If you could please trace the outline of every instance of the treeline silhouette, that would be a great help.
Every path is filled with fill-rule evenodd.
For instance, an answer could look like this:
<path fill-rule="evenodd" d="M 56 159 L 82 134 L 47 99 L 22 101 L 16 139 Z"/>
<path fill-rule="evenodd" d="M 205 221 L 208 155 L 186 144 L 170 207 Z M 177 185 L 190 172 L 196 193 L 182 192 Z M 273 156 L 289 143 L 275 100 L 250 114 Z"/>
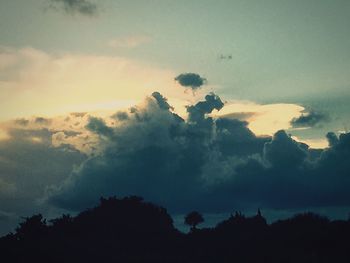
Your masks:
<path fill-rule="evenodd" d="M 204 219 L 200 213 L 193 211 L 185 217 L 184 222 L 189 225 L 190 229 L 189 233 L 183 233 L 174 228 L 172 219 L 165 209 L 151 203 L 144 202 L 142 198 L 134 196 L 120 199 L 114 197 L 106 199 L 102 197 L 98 206 L 80 213 L 76 216 L 64 215 L 48 222 L 39 214 L 25 219 L 14 232 L 0 238 L 0 262 L 48 262 L 122 262 L 186 262 L 213 262 L 217 263 L 226 262 L 265 262 L 272 263 L 276 262 L 291 263 L 315 262 L 319 263 L 350 262 L 350 221 L 333 221 L 313 213 L 298 214 L 291 218 L 268 224 L 260 211 L 254 217 L 247 217 L 237 212 L 213 228 L 196 228 Z"/>

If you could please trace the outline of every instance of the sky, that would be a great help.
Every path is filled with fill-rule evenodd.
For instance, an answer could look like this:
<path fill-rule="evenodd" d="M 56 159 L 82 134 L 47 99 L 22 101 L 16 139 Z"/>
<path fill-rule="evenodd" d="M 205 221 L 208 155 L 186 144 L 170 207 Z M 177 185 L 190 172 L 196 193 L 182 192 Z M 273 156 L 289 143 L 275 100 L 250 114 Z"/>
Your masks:
<path fill-rule="evenodd" d="M 350 2 L 346 0 L 311 0 L 305 1 L 269 0 L 265 1 L 251 0 L 131 0 L 0 0 L 0 233 L 11 230 L 21 217 L 37 212 L 53 216 L 63 211 L 77 211 L 93 205 L 101 195 L 119 195 L 138 194 L 167 207 L 176 215 L 195 208 L 213 214 L 230 212 L 235 209 L 252 210 L 262 207 L 271 214 L 280 215 L 289 211 L 315 209 L 331 216 L 346 216 L 349 210 L 347 189 L 350 185 L 347 175 L 349 155 L 350 77 L 350 33 Z"/>

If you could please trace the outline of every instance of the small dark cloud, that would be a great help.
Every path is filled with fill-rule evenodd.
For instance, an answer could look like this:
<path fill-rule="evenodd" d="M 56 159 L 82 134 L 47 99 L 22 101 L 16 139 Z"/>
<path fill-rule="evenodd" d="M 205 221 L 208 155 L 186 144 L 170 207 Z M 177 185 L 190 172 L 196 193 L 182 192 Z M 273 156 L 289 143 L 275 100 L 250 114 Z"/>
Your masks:
<path fill-rule="evenodd" d="M 127 112 L 123 111 L 119 111 L 117 112 L 110 117 L 114 119 L 116 119 L 114 120 L 124 121 L 128 119 L 128 115 Z"/>
<path fill-rule="evenodd" d="M 187 88 L 191 88 L 194 91 L 201 88 L 201 86 L 205 85 L 207 82 L 207 80 L 199 75 L 200 74 L 192 73 L 184 73 L 179 75 L 174 79 L 180 84 L 180 85 Z"/>
<path fill-rule="evenodd" d="M 17 119 L 13 122 L 15 122 L 15 124 L 22 126 L 27 126 L 29 124 L 29 120 L 22 118 L 21 119 Z"/>
<path fill-rule="evenodd" d="M 51 119 L 46 118 L 42 117 L 36 117 L 34 121 L 36 124 L 49 125 L 51 123 Z"/>
<path fill-rule="evenodd" d="M 314 127 L 320 124 L 320 123 L 329 121 L 329 116 L 323 113 L 314 111 L 310 111 L 301 115 L 300 117 L 294 118 L 292 119 L 291 124 L 294 128 L 307 127 Z"/>
<path fill-rule="evenodd" d="M 82 118 L 83 117 L 88 113 L 84 112 L 74 112 L 69 114 L 75 117 L 79 117 Z"/>
<path fill-rule="evenodd" d="M 87 16 L 93 16 L 97 14 L 98 12 L 98 6 L 94 3 L 88 0 L 49 0 L 50 2 L 50 7 L 55 10 L 62 10 L 66 13 L 72 15 L 79 14 Z"/>

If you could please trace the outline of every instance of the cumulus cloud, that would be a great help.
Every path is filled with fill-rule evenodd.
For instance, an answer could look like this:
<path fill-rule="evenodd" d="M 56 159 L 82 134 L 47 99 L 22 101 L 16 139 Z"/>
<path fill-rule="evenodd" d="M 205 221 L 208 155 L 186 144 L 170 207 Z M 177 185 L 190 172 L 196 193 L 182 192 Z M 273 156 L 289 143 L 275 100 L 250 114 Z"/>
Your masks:
<path fill-rule="evenodd" d="M 188 117 L 190 122 L 201 122 L 205 120 L 211 120 L 211 118 L 205 118 L 205 114 L 207 114 L 211 113 L 214 109 L 219 110 L 224 106 L 224 104 L 218 96 L 213 93 L 210 94 L 205 96 L 205 101 L 201 101 L 194 105 L 190 106 L 187 107 L 187 112 L 188 110 L 189 115 Z"/>
<path fill-rule="evenodd" d="M 68 14 L 72 15 L 79 14 L 87 16 L 93 16 L 97 14 L 98 12 L 98 5 L 88 0 L 49 0 L 50 2 L 50 7 L 56 10 L 62 10 Z"/>
<path fill-rule="evenodd" d="M 318 112 L 314 111 L 310 111 L 306 113 L 304 113 L 300 116 L 291 120 L 291 125 L 296 128 L 303 127 L 314 127 L 318 125 L 323 122 L 325 122 L 329 120 L 329 116 L 323 113 Z"/>
<path fill-rule="evenodd" d="M 264 144 L 271 141 L 271 137 L 258 137 L 249 128 L 249 122 L 237 120 L 235 115 L 225 116 L 216 115 L 233 106 L 224 104 L 218 95 L 211 93 L 198 102 L 199 94 L 191 99 L 194 103 L 183 108 L 184 113 L 180 115 L 171 98 L 167 99 L 162 92 L 150 92 L 151 96 L 141 103 L 131 108 L 115 106 L 117 111 L 102 113 L 88 113 L 79 108 L 74 108 L 70 114 L 55 116 L 45 113 L 45 117 L 36 116 L 23 118 L 0 124 L 0 132 L 5 132 L 0 139 L 0 206 L 5 210 L 16 215 L 5 220 L 8 225 L 3 229 L 11 230 L 20 217 L 39 211 L 43 213 L 58 209 L 80 209 L 91 205 L 102 195 L 116 195 L 139 194 L 168 207 L 173 211 L 187 212 L 191 208 L 203 208 L 203 211 L 229 210 L 246 200 L 246 196 L 232 194 L 232 189 L 239 188 L 242 167 L 255 162 L 257 169 L 267 166 L 268 160 L 263 158 Z M 17 103 L 5 98 L 12 98 L 6 92 L 16 91 L 20 97 L 21 90 L 32 83 L 40 83 L 30 88 L 35 96 L 48 94 L 44 101 L 51 105 L 60 100 L 59 94 L 51 93 L 56 88 L 69 87 L 73 99 L 83 92 L 87 97 L 93 81 L 96 85 L 102 82 L 100 96 L 112 96 L 103 84 L 115 82 L 109 80 L 110 76 L 118 75 L 116 81 L 142 67 L 126 66 L 120 73 L 101 75 L 97 79 L 81 84 L 89 89 L 74 90 L 80 82 L 69 82 L 79 75 L 98 75 L 95 70 L 105 71 L 108 67 L 122 69 L 129 62 L 103 57 L 93 58 L 69 56 L 53 57 L 45 53 L 30 49 L 23 52 L 23 59 L 30 62 L 30 66 L 14 64 L 22 73 L 4 80 L 4 85 L 14 89 L 3 89 L 5 96 L 0 98 L 2 105 L 16 108 L 28 105 L 29 110 L 38 105 L 32 97 L 16 98 Z M 174 84 L 168 72 L 145 70 L 140 81 L 145 81 L 149 78 L 163 78 Z M 247 103 L 246 108 L 238 107 L 237 112 L 248 111 L 253 119 L 264 115 Z M 74 69 L 82 60 L 86 66 L 97 62 L 96 68 L 89 68 L 73 74 Z M 185 96 L 183 92 L 174 86 L 161 85 L 156 81 L 156 86 L 165 87 L 160 91 L 175 89 L 175 95 Z M 68 83 L 51 81 L 62 78 L 61 73 L 68 77 Z M 43 205 L 36 202 L 44 195 L 50 201 Z M 36 90 L 37 86 L 45 89 L 46 85 L 55 87 L 46 91 Z M 67 71 L 59 66 L 67 63 L 71 68 Z M 294 116 L 298 116 L 299 107 L 293 111 Z M 62 101 L 67 102 L 72 98 L 65 96 Z M 112 88 L 117 91 L 113 96 L 118 96 L 118 89 Z M 43 78 L 39 72 L 46 72 Z M 268 105 L 263 105 L 265 113 Z M 147 86 L 154 86 L 152 81 Z M 135 94 L 140 91 L 135 88 Z"/>
<path fill-rule="evenodd" d="M 338 137 L 333 134 L 328 136 L 332 142 L 329 148 L 322 150 L 311 149 L 305 144 L 296 141 L 283 130 L 276 132 L 273 136 L 258 137 L 248 127 L 247 122 L 234 119 L 218 117 L 214 118 L 210 115 L 213 110 L 219 110 L 225 105 L 216 94 L 208 94 L 204 100 L 187 107 L 188 118 L 184 119 L 175 113 L 164 97 L 156 91 L 142 104 L 131 108 L 120 117 L 114 116 L 118 123 L 112 124 L 97 118 L 90 118 L 87 128 L 99 136 L 99 153 L 89 158 L 62 183 L 48 188 L 47 199 L 49 203 L 65 209 L 78 210 L 93 205 L 100 196 L 116 195 L 120 196 L 134 194 L 143 196 L 147 199 L 168 207 L 172 211 L 184 212 L 194 208 L 209 212 L 228 211 L 241 207 L 294 208 L 302 208 L 316 206 L 329 206 L 350 205 L 349 196 L 350 179 L 348 175 L 350 155 L 350 134 L 343 134 Z"/>
<path fill-rule="evenodd" d="M 192 73 L 185 73 L 178 75 L 175 79 L 181 86 L 192 89 L 194 91 L 198 90 L 199 89 L 208 82 L 207 81 L 207 80 L 199 75 L 200 74 Z"/>
<path fill-rule="evenodd" d="M 350 155 L 349 134 L 327 133 L 329 148 L 315 150 L 302 143 L 282 130 L 276 132 L 271 136 L 257 136 L 250 128 L 249 122 L 235 118 L 225 108 L 233 109 L 232 103 L 226 106 L 218 95 L 211 93 L 193 104 L 186 107 L 186 115 L 178 115 L 167 98 L 159 92 L 154 92 L 142 102 L 132 107 L 102 116 L 93 116 L 89 113 L 76 112 L 58 117 L 50 117 L 49 121 L 37 121 L 38 117 L 26 118 L 24 122 L 16 120 L 1 126 L 9 136 L 0 140 L 0 204 L 4 211 L 18 215 L 28 215 L 38 208 L 36 200 L 45 196 L 45 209 L 61 209 L 78 210 L 94 205 L 100 196 L 142 195 L 147 199 L 168 207 L 173 212 L 185 212 L 194 209 L 212 213 L 259 207 L 273 209 L 304 209 L 317 206 L 348 206 L 350 181 L 348 176 Z M 251 117 L 256 118 L 263 114 L 257 107 L 248 107 Z M 292 111 L 299 112 L 303 107 L 295 107 Z M 14 217 L 7 223 L 13 227 Z"/>
<path fill-rule="evenodd" d="M 281 167 L 286 170 L 292 167 L 296 167 L 300 166 L 305 159 L 307 155 L 307 147 L 300 147 L 303 145 L 291 139 L 289 135 L 287 135 L 285 131 L 282 130 L 275 133 L 271 142 L 267 142 L 264 146 L 264 159 L 270 163 L 274 167 Z"/>

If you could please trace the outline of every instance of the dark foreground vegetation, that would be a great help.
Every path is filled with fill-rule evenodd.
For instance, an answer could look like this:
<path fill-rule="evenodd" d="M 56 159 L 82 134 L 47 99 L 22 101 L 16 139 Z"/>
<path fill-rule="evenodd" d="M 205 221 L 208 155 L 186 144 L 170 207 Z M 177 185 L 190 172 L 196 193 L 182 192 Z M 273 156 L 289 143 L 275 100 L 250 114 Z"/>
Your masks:
<path fill-rule="evenodd" d="M 157 262 L 161 263 L 172 262 L 213 262 L 217 263 L 226 262 L 266 262 L 270 263 L 279 262 L 287 263 L 292 262 L 298 263 L 309 262 L 350 262 L 350 221 L 332 221 L 318 215 L 310 213 L 300 214 L 286 220 L 276 222 L 269 225 L 259 211 L 255 217 L 246 217 L 238 212 L 219 224 L 214 228 L 208 229 L 199 229 L 195 226 L 203 220 L 202 216 L 197 212 L 190 213 L 184 221 L 192 228 L 188 234 L 182 233 L 175 229 L 171 218 L 165 209 L 144 201 L 136 196 L 122 199 L 113 198 L 102 199 L 99 206 L 85 211 L 74 217 L 66 215 L 48 222 L 39 215 L 32 216 L 19 225 L 15 232 L 1 238 L 0 243 L 1 262 L 43 262 L 47 263 L 60 262 Z"/>

